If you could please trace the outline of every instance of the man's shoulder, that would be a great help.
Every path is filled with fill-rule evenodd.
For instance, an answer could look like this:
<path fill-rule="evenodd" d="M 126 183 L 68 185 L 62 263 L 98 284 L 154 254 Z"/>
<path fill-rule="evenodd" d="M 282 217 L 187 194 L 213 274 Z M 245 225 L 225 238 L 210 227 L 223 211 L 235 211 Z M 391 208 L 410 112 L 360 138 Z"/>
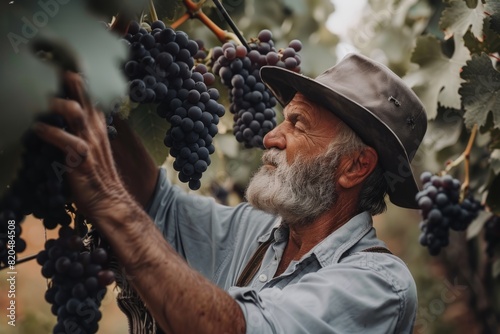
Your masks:
<path fill-rule="evenodd" d="M 338 265 L 352 267 L 353 270 L 357 271 L 357 279 L 363 279 L 363 276 L 372 277 L 378 277 L 392 287 L 394 292 L 401 292 L 406 291 L 416 297 L 416 285 L 413 277 L 405 262 L 395 255 L 391 254 L 366 251 L 358 251 L 347 256 L 342 259 Z"/>

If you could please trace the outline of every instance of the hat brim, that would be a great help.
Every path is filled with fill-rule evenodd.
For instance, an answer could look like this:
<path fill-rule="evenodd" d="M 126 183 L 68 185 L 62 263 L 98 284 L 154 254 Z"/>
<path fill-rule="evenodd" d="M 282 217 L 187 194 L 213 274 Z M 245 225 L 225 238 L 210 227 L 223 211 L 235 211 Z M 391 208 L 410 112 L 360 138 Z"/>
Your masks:
<path fill-rule="evenodd" d="M 415 180 L 408 155 L 402 143 L 393 131 L 379 118 L 366 108 L 329 87 L 311 78 L 283 68 L 271 66 L 263 66 L 260 71 L 261 79 L 273 93 L 282 106 L 286 106 L 298 91 L 308 98 L 331 111 L 357 133 L 364 142 L 375 149 L 379 156 L 379 161 L 384 171 L 384 176 L 388 184 L 388 193 L 391 202 L 401 207 L 417 209 L 418 205 L 415 200 L 415 196 L 419 189 Z M 388 138 L 382 142 L 381 138 Z"/>

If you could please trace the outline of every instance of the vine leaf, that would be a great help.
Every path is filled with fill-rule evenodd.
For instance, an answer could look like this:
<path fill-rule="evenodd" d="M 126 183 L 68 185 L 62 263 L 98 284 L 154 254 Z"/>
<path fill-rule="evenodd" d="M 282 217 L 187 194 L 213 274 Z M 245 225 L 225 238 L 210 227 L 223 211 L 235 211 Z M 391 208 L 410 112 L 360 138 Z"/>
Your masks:
<path fill-rule="evenodd" d="M 486 4 L 486 12 L 490 14 L 491 21 L 490 22 L 490 28 L 495 31 L 495 32 L 500 33 L 500 1 L 496 0 L 488 0 Z"/>
<path fill-rule="evenodd" d="M 487 211 L 481 210 L 479 213 L 478 217 L 468 226 L 466 233 L 466 240 L 470 240 L 477 236 L 482 230 L 485 223 L 491 218 L 493 214 L 492 213 Z"/>
<path fill-rule="evenodd" d="M 128 120 L 131 127 L 137 132 L 146 148 L 152 156 L 156 163 L 160 165 L 164 163 L 168 153 L 167 149 L 163 144 L 164 138 L 167 131 L 170 127 L 170 125 L 166 120 L 159 117 L 156 112 L 154 105 L 142 105 L 132 110 L 129 115 Z"/>
<path fill-rule="evenodd" d="M 307 11 L 307 9 L 308 5 L 301 1 L 289 0 L 284 0 L 282 1 L 284 5 L 285 6 L 289 8 L 287 9 L 290 9 L 295 12 L 300 13 Z"/>
<path fill-rule="evenodd" d="M 472 9 L 468 7 L 466 2 L 462 0 L 451 0 L 446 4 L 448 5 L 444 10 L 441 17 L 440 24 L 441 29 L 445 31 L 445 39 L 447 39 L 453 35 L 457 35 L 461 38 L 470 28 L 475 37 L 481 38 L 482 34 L 483 20 L 485 16 L 485 8 L 481 1 L 478 1 L 476 7 Z"/>
<path fill-rule="evenodd" d="M 56 2 L 49 4 L 41 2 L 17 2 L 7 6 L 4 1 L 0 6 L 0 34 L 5 36 L 0 43 L 1 52 L 0 57 L 0 87 L 2 103 L 2 111 L 0 115 L 0 149 L 20 138 L 33 119 L 34 114 L 47 110 L 50 97 L 56 95 L 59 86 L 56 68 L 43 61 L 33 54 L 33 49 L 39 50 L 40 46 L 51 48 L 49 54 L 61 70 L 68 68 L 67 64 L 77 64 L 88 84 L 91 96 L 104 108 L 111 106 L 116 97 L 124 95 L 126 85 L 121 73 L 119 63 L 126 55 L 126 49 L 117 37 L 106 31 L 101 23 L 87 13 L 81 1 L 73 1 L 63 4 Z M 61 49 L 64 53 L 58 54 Z"/>
<path fill-rule="evenodd" d="M 483 29 L 483 35 L 482 39 L 476 38 L 469 30 L 464 36 L 464 41 L 467 48 L 474 54 L 480 54 L 485 51 L 486 53 L 500 51 L 500 37 L 499 33 L 495 31 L 491 28 L 491 24 L 492 18 L 487 16 L 484 20 Z"/>
<path fill-rule="evenodd" d="M 484 126 L 487 122 L 489 113 L 492 112 L 493 128 L 500 128 L 500 99 L 497 97 L 500 90 L 500 74 L 493 66 L 489 56 L 483 53 L 479 56 L 474 54 L 471 60 L 467 61 L 467 65 L 463 69 L 461 76 L 465 81 L 461 86 L 459 92 L 462 97 L 462 101 L 465 109 L 464 119 L 466 126 L 470 128 L 476 123 L 480 126 Z"/>
<path fill-rule="evenodd" d="M 56 73 L 50 65 L 37 59 L 34 54 L 23 48 L 18 47 L 12 33 L 20 25 L 16 20 L 25 13 L 20 8 L 7 5 L 5 1 L 0 6 L 0 33 L 3 37 L 0 42 L 0 74 L 0 99 L 2 103 L 2 109 L 0 113 L 0 151 L 13 144 L 29 126 L 35 114 L 48 108 L 48 98 L 57 93 L 58 85 Z M 4 171 L 3 166 L 7 161 L 1 156 L 0 175 Z"/>
<path fill-rule="evenodd" d="M 454 35 L 455 49 L 452 59 L 447 57 L 442 53 L 439 40 L 433 36 L 428 35 L 419 37 L 415 48 L 412 55 L 411 61 L 419 65 L 418 69 L 407 74 L 404 78 L 405 82 L 412 88 L 422 101 L 426 109 L 427 113 L 429 119 L 433 119 L 437 116 L 438 101 L 442 106 L 457 109 L 461 109 L 460 96 L 458 92 L 461 82 L 460 75 L 460 71 L 470 57 L 470 53 L 461 40 Z"/>
<path fill-rule="evenodd" d="M 495 175 L 496 175 L 500 174 L 500 149 L 494 149 L 491 154 L 490 157 L 490 166 L 492 169 Z"/>
<path fill-rule="evenodd" d="M 436 118 L 428 122 L 428 128 L 426 133 L 424 142 L 426 146 L 437 152 L 438 152 L 448 147 L 455 145 L 459 139 L 462 132 L 463 123 L 463 119 L 461 111 L 456 109 L 444 108 L 440 106 L 438 109 L 438 114 Z"/>
<path fill-rule="evenodd" d="M 137 13 L 144 9 L 146 5 L 146 0 L 109 0 L 105 1 L 95 0 L 86 0 L 89 7 L 93 12 L 110 17 L 115 15 L 118 13 Z"/>
<path fill-rule="evenodd" d="M 173 21 L 180 15 L 186 11 L 186 9 L 182 2 L 178 0 L 163 0 L 163 1 L 155 3 L 155 7 L 159 17 L 160 17 L 166 22 Z"/>

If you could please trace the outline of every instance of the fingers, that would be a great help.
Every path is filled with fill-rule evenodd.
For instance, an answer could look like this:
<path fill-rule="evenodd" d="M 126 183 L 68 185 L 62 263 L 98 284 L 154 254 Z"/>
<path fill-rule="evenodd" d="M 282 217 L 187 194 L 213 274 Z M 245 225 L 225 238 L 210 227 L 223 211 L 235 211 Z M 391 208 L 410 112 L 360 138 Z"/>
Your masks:
<path fill-rule="evenodd" d="M 69 129 L 74 134 L 81 133 L 84 129 L 86 125 L 86 119 L 87 115 L 78 102 L 73 100 L 59 99 L 56 98 L 52 100 L 50 108 L 55 113 L 61 115 L 65 119 Z"/>
<path fill-rule="evenodd" d="M 34 125 L 33 129 L 40 138 L 48 143 L 53 145 L 58 148 L 63 152 L 75 152 L 83 158 L 85 158 L 88 154 L 89 148 L 85 141 L 59 128 L 43 123 L 38 122 Z"/>
<path fill-rule="evenodd" d="M 81 76 L 77 73 L 67 71 L 63 75 L 63 80 L 68 96 L 64 99 L 54 99 L 52 106 L 53 111 L 63 116 L 66 120 L 70 129 L 73 133 L 78 134 L 82 132 L 86 126 L 86 122 L 100 114 L 93 106 L 90 98 L 86 91 L 84 82 Z"/>
<path fill-rule="evenodd" d="M 83 109 L 87 110 L 89 113 L 94 111 L 91 100 L 85 88 L 85 85 L 82 78 L 79 74 L 72 72 L 67 71 L 63 74 L 63 78 L 64 82 L 68 89 L 69 96 L 68 97 L 76 101 L 81 105 Z"/>

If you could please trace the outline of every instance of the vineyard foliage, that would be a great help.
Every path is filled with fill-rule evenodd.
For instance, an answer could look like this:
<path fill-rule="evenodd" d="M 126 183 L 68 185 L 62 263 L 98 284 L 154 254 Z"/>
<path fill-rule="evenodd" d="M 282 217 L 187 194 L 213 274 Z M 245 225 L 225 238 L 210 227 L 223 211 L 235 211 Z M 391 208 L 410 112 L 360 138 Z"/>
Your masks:
<path fill-rule="evenodd" d="M 470 193 L 483 202 L 486 211 L 467 228 L 468 245 L 483 250 L 483 227 L 492 215 L 500 213 L 500 77 L 498 61 L 500 57 L 500 0 L 368 0 L 365 10 L 360 14 L 358 26 L 350 32 L 349 39 L 358 51 L 386 64 L 404 79 L 423 101 L 429 118 L 428 132 L 413 164 L 417 172 L 427 170 L 437 173 L 447 172 L 464 182 Z M 163 141 L 170 124 L 157 116 L 156 105 L 132 103 L 126 96 L 127 82 L 122 73 L 123 62 L 128 58 L 126 46 L 117 34 L 110 31 L 105 23 L 112 22 L 116 13 L 151 23 L 153 14 L 147 1 L 86 1 L 46 0 L 27 4 L 19 1 L 0 3 L 0 33 L 5 36 L 0 43 L 0 96 L 3 103 L 0 115 L 0 196 L 14 178 L 20 164 L 20 137 L 31 125 L 36 114 L 49 110 L 49 98 L 59 93 L 59 71 L 69 69 L 81 72 L 88 84 L 90 96 L 103 111 L 109 113 L 118 103 L 121 117 L 126 118 L 140 136 L 158 164 L 173 165 Z M 336 62 L 335 48 L 340 38 L 326 29 L 325 22 L 334 9 L 329 0 L 296 1 L 292 0 L 224 0 L 223 4 L 247 41 L 264 29 L 271 30 L 277 48 L 283 48 L 293 39 L 302 40 L 302 73 L 314 77 Z M 230 183 L 243 186 L 258 163 L 259 150 L 246 150 L 234 140 L 231 117 L 222 117 L 218 126 L 219 135 L 214 140 L 216 151 L 210 167 L 202 178 L 202 191 Z M 224 43 L 192 12 L 189 18 L 177 28 L 187 33 L 191 39 L 202 40 L 207 52 Z M 154 14 L 168 26 L 174 24 L 186 13 L 185 0 L 156 0 Z M 476 271 L 490 268 L 495 279 L 500 277 L 500 246 L 496 247 L 497 259 L 478 255 L 474 260 Z M 204 14 L 223 30 L 230 31 L 230 27 L 211 1 L 198 2 Z M 229 95 L 227 90 L 219 81 L 216 85 L 221 94 L 219 102 L 229 107 Z M 489 301 L 500 311 L 500 292 L 489 297 Z M 471 135 L 474 140 L 471 151 L 463 154 Z M 482 283 L 487 290 L 497 285 L 493 280 Z"/>
<path fill-rule="evenodd" d="M 462 272 L 474 290 L 492 292 L 488 295 L 480 292 L 473 294 L 472 308 L 487 304 L 483 323 L 495 323 L 492 311 L 498 316 L 500 309 L 499 281 L 500 277 L 499 247 L 498 234 L 489 228 L 496 219 L 491 216 L 500 214 L 500 107 L 498 98 L 500 91 L 499 55 L 500 49 L 500 2 L 495 0 L 403 1 L 383 0 L 379 1 L 371 0 L 363 16 L 365 26 L 351 32 L 351 39 L 358 49 L 364 53 L 386 63 L 404 78 L 422 100 L 429 116 L 429 126 L 424 142 L 414 162 L 417 171 L 429 170 L 435 173 L 448 173 L 467 183 L 470 193 L 483 202 L 486 210 L 467 228 L 466 239 L 449 246 L 450 250 L 442 256 L 449 272 Z M 496 248 L 490 253 L 496 256 L 485 257 L 485 250 L 490 242 Z M 463 155 L 470 140 L 473 145 L 467 155 Z M 483 279 L 474 282 L 475 275 L 480 275 Z"/>

